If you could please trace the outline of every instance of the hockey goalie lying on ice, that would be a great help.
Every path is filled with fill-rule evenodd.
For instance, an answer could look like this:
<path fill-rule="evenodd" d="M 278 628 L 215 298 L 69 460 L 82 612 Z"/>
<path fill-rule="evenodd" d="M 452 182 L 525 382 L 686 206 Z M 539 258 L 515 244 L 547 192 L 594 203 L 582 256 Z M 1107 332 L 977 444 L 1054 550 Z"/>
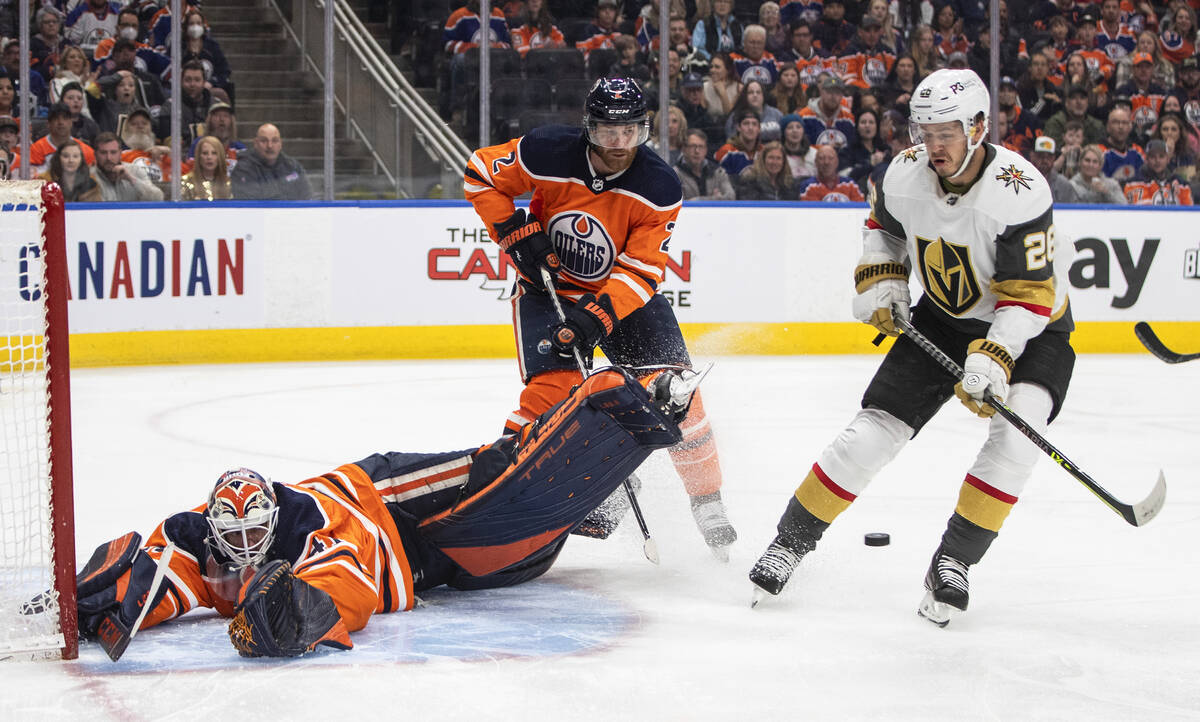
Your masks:
<path fill-rule="evenodd" d="M 609 496 L 652 451 L 676 444 L 698 377 L 690 371 L 659 370 L 639 381 L 612 367 L 592 374 L 564 400 L 514 436 L 471 450 L 435 454 L 390 452 L 373 456 L 297 484 L 272 483 L 248 468 L 228 471 L 219 478 L 205 505 L 173 515 L 160 524 L 144 546 L 135 531 L 99 547 L 78 576 L 78 606 L 81 635 L 111 648 L 115 637 L 133 628 L 148 597 L 154 597 L 139 629 L 170 620 L 198 607 L 209 607 L 232 619 L 227 629 L 232 643 L 243 656 L 297 656 L 323 644 L 345 650 L 353 646 L 348 633 L 364 628 L 372 614 L 412 609 L 415 593 L 444 584 L 464 590 L 509 586 L 533 579 L 551 568 L 570 531 Z M 149 594 L 165 549 L 173 547 L 158 592 Z"/>

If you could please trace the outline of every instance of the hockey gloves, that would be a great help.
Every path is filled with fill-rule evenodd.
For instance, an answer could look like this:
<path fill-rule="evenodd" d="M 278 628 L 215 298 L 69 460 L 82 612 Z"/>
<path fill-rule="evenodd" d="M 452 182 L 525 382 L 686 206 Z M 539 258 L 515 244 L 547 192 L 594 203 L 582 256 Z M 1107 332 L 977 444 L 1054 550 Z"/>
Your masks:
<path fill-rule="evenodd" d="M 553 277 L 559 272 L 560 262 L 553 245 L 536 217 L 527 214 L 524 208 L 517 208 L 511 217 L 495 225 L 495 229 L 500 247 L 508 254 L 521 274 L 538 288 L 545 291 L 539 268 L 545 267 Z"/>
<path fill-rule="evenodd" d="M 551 328 L 550 342 L 556 352 L 563 356 L 570 357 L 573 353 L 573 349 L 577 349 L 583 354 L 589 353 L 598 343 L 612 333 L 616 324 L 616 316 L 608 294 L 602 294 L 598 297 L 590 293 L 581 297 L 575 305 L 565 313 L 565 321 Z"/>
<path fill-rule="evenodd" d="M 148 603 L 147 594 L 152 585 L 157 565 L 154 559 L 141 548 L 142 537 L 134 531 L 99 546 L 77 576 L 77 605 L 79 633 L 86 640 L 107 642 L 114 634 L 127 633 L 140 615 L 144 605 Z M 166 591 L 165 583 L 156 594 L 155 604 L 161 600 Z"/>
<path fill-rule="evenodd" d="M 228 627 L 229 638 L 242 657 L 291 657 L 301 655 L 322 644 L 345 650 L 353 647 L 341 617 L 329 594 L 295 577 L 292 572 L 290 563 L 285 560 L 273 560 L 266 563 L 244 587 L 234 616 Z"/>
<path fill-rule="evenodd" d="M 968 345 L 968 354 L 963 366 L 964 374 L 963 378 L 955 387 L 955 393 L 965 406 L 980 417 L 989 418 L 996 412 L 993 406 L 983 402 L 985 390 L 997 399 L 1002 400 L 1008 396 L 1008 383 L 1015 363 L 1010 353 L 1001 345 L 986 339 L 977 339 Z"/>
<path fill-rule="evenodd" d="M 875 263 L 873 258 L 864 257 L 863 261 L 855 270 L 854 279 L 857 294 L 853 300 L 852 311 L 855 318 L 871 325 L 886 335 L 898 337 L 899 331 L 893 320 L 894 307 L 904 320 L 908 319 L 911 300 L 907 278 L 908 270 L 903 263 L 892 260 L 881 260 Z"/>

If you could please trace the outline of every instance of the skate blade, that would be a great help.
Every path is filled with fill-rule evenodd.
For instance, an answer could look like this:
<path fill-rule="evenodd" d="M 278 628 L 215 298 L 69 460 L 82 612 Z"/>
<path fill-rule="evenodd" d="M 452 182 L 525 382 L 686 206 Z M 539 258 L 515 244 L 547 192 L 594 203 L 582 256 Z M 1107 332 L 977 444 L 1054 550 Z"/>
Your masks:
<path fill-rule="evenodd" d="M 673 379 L 670 387 L 672 403 L 678 406 L 685 406 L 690 403 L 693 394 L 703 380 L 712 369 L 713 364 L 710 362 L 704 369 L 687 378 L 679 378 Z"/>
<path fill-rule="evenodd" d="M 753 594 L 750 606 L 752 609 L 756 608 L 759 604 L 769 596 L 769 592 L 754 584 Z"/>
<path fill-rule="evenodd" d="M 723 546 L 709 546 L 710 551 L 716 560 L 722 563 L 728 563 L 730 559 L 729 545 Z"/>
<path fill-rule="evenodd" d="M 919 616 L 924 618 L 940 627 L 944 628 L 950 621 L 952 607 L 945 603 L 936 601 L 933 596 L 933 592 L 927 591 L 919 606 L 918 611 Z"/>

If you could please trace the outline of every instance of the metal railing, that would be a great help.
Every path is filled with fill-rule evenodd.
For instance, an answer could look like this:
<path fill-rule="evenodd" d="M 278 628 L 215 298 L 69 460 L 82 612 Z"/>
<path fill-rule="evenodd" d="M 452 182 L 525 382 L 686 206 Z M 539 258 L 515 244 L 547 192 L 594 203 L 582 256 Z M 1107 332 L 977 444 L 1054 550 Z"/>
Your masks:
<path fill-rule="evenodd" d="M 326 42 L 324 27 L 325 0 L 292 0 L 290 21 L 279 6 L 279 0 L 269 0 L 283 22 L 286 33 L 300 49 L 302 69 L 311 70 L 323 83 L 327 83 L 325 69 L 326 49 L 330 47 L 337 66 L 332 76 L 333 86 L 332 101 L 347 119 L 347 134 L 361 141 L 399 198 L 423 195 L 414 185 L 414 143 L 418 144 L 438 168 L 442 187 L 447 194 L 456 196 L 461 193 L 461 174 L 472 151 L 448 127 L 408 81 L 386 52 L 378 44 L 344 0 L 334 0 L 334 43 Z M 330 167 L 333 159 L 327 149 L 326 168 Z"/>

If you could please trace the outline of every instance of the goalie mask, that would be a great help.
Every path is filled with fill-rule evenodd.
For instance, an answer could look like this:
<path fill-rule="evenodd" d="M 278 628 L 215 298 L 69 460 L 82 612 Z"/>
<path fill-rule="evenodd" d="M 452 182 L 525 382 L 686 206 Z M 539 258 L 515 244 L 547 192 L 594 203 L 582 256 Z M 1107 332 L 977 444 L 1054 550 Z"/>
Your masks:
<path fill-rule="evenodd" d="M 967 150 L 959 167 L 950 177 L 958 176 L 964 171 L 976 151 L 984 142 L 988 131 L 991 102 L 987 87 L 974 71 L 967 69 L 942 69 L 930 74 L 915 88 L 910 101 L 910 134 L 915 143 L 926 142 L 922 126 L 958 121 L 967 140 Z M 977 140 L 973 140 L 974 131 L 981 122 L 983 127 Z"/>
<path fill-rule="evenodd" d="M 225 472 L 219 479 L 209 497 L 205 511 L 205 517 L 210 529 L 209 544 L 239 568 L 259 566 L 264 560 L 273 540 L 278 510 L 277 500 L 271 483 L 252 470 L 241 468 Z"/>
<path fill-rule="evenodd" d="M 586 138 L 591 145 L 602 148 L 621 149 L 632 149 L 645 143 L 649 139 L 650 125 L 645 97 L 635 80 L 628 78 L 599 78 L 592 87 L 585 102 L 584 128 Z"/>

